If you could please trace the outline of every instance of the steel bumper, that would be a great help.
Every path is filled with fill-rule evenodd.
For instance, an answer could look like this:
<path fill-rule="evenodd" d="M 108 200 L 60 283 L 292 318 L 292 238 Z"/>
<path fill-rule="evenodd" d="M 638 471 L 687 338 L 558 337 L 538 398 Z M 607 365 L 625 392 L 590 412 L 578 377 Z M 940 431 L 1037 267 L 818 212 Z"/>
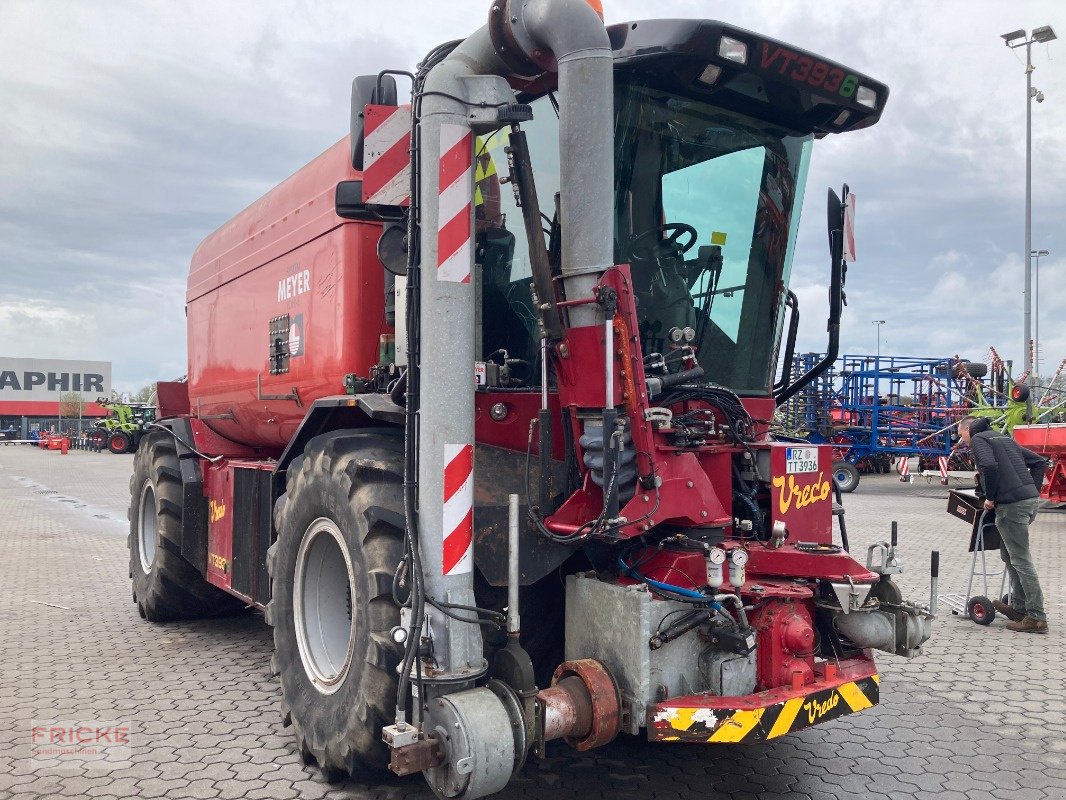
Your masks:
<path fill-rule="evenodd" d="M 872 658 L 853 658 L 836 663 L 816 666 L 815 682 L 796 689 L 782 687 L 741 697 L 725 697 L 710 695 L 697 695 L 673 698 L 650 706 L 647 715 L 647 733 L 650 741 L 694 743 L 751 743 L 765 741 L 875 706 L 879 698 L 879 678 Z"/>

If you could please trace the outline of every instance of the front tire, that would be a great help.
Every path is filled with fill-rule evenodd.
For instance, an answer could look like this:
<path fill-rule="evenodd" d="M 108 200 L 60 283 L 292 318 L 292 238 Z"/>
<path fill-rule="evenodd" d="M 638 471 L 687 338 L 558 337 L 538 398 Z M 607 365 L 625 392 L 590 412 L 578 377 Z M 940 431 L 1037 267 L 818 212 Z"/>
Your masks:
<path fill-rule="evenodd" d="M 132 437 L 124 431 L 117 430 L 112 432 L 107 441 L 108 448 L 112 454 L 124 454 L 130 452 L 133 446 Z"/>
<path fill-rule="evenodd" d="M 403 436 L 390 428 L 361 431 L 340 431 L 313 438 L 288 470 L 286 490 L 275 506 L 275 525 L 279 536 L 267 555 L 273 590 L 266 618 L 274 628 L 275 668 L 281 679 L 284 717 L 292 722 L 301 754 L 314 759 L 327 775 L 385 769 L 389 756 L 380 731 L 394 713 L 401 648 L 389 634 L 400 622 L 399 608 L 392 595 L 393 574 L 403 555 Z"/>
<path fill-rule="evenodd" d="M 237 612 L 244 606 L 240 601 L 207 582 L 196 567 L 183 557 L 180 551 L 183 498 L 179 464 L 174 440 L 165 432 L 148 435 L 134 457 L 134 469 L 130 481 L 131 501 L 129 514 L 130 530 L 128 541 L 133 597 L 142 618 L 155 622 L 213 616 Z"/>
<path fill-rule="evenodd" d="M 852 464 L 846 461 L 836 461 L 833 466 L 833 478 L 842 493 L 849 493 L 854 491 L 859 484 L 860 476 L 858 469 Z"/>

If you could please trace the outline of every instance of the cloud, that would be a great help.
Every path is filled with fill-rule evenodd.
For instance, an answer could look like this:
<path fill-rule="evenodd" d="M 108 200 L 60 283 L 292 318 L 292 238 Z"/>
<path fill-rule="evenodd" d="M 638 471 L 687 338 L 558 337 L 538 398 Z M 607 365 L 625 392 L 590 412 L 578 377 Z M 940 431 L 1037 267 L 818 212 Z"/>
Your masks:
<path fill-rule="evenodd" d="M 206 235 L 344 134 L 348 124 L 350 79 L 388 67 L 410 69 L 433 45 L 468 34 L 487 17 L 488 2 L 381 4 L 281 0 L 225 2 L 52 3 L 7 0 L 0 9 L 0 305 L 0 336 L 11 355 L 102 358 L 113 361 L 116 386 L 127 388 L 185 373 L 184 281 L 191 252 Z M 990 2 L 967 3 L 962 25 L 959 6 L 894 2 L 871 4 L 761 1 L 715 7 L 729 22 L 811 49 L 886 81 L 892 92 L 882 121 L 872 129 L 822 140 L 816 144 L 793 276 L 803 307 L 802 346 L 824 348 L 825 281 L 828 274 L 823 207 L 824 187 L 849 181 L 858 196 L 859 262 L 850 270 L 843 348 L 872 353 L 877 341 L 872 319 L 884 319 L 881 349 L 922 354 L 981 353 L 994 343 L 1008 358 L 1021 356 L 1021 255 L 1023 248 L 1024 66 L 997 36 L 1018 26 L 1017 7 Z M 1034 247 L 1053 251 L 1041 266 L 1041 329 L 1047 361 L 1066 356 L 1065 240 L 1066 186 L 1066 71 L 1057 68 L 1059 42 L 1034 49 L 1035 81 L 1049 101 L 1034 107 Z M 608 21 L 708 14 L 703 0 L 661 0 L 650 13 L 645 2 L 611 0 Z M 1032 23 L 1066 27 L 1061 5 L 1047 1 L 1025 6 Z"/>

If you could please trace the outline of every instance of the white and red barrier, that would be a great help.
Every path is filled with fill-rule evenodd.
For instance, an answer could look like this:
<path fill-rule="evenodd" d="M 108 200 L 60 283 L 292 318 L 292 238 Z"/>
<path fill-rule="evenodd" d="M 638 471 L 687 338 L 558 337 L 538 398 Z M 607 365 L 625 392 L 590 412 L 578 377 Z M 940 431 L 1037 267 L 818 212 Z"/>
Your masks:
<path fill-rule="evenodd" d="M 397 206 L 409 206 L 411 175 L 410 146 L 412 118 L 410 105 L 392 106 L 367 105 L 364 111 L 363 180 L 363 202 L 367 204 Z"/>
<path fill-rule="evenodd" d="M 472 549 L 473 471 L 473 444 L 445 444 L 446 465 L 444 469 L 443 545 L 442 572 L 447 576 L 472 572 Z"/>
<path fill-rule="evenodd" d="M 440 143 L 438 218 L 437 243 L 438 247 L 437 278 L 441 281 L 469 283 L 472 257 L 473 165 L 473 135 L 470 129 L 462 125 L 441 124 Z"/>

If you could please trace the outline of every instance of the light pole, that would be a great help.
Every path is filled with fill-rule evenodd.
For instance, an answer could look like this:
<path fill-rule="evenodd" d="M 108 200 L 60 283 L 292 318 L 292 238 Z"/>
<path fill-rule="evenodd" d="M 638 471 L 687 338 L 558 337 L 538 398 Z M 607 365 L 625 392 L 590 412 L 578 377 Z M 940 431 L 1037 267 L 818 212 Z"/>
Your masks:
<path fill-rule="evenodd" d="M 1024 46 L 1026 50 L 1026 75 L 1027 79 L 1025 185 L 1025 253 L 1026 261 L 1024 277 L 1023 314 L 1024 341 L 1023 346 L 1025 371 L 1029 374 L 1029 380 L 1032 384 L 1033 354 L 1030 345 L 1032 334 L 1031 316 L 1032 310 L 1031 292 L 1032 286 L 1031 213 L 1031 112 L 1033 99 L 1043 103 L 1044 95 L 1032 86 L 1032 74 L 1035 69 L 1031 59 L 1031 47 L 1033 43 L 1047 43 L 1057 38 L 1052 28 L 1046 25 L 1033 29 L 1029 36 L 1023 28 L 1000 36 L 1007 46 L 1012 49 Z"/>
<path fill-rule="evenodd" d="M 1039 250 L 1031 250 L 1029 255 L 1036 260 L 1034 274 L 1035 280 L 1033 301 L 1034 311 L 1034 374 L 1039 374 L 1040 364 L 1039 310 L 1039 266 L 1040 258 L 1046 256 L 1050 255 L 1050 251 L 1046 249 Z"/>
<path fill-rule="evenodd" d="M 886 324 L 886 320 L 874 320 L 871 322 L 877 326 L 877 358 L 879 363 L 880 351 L 880 330 L 882 325 Z"/>

